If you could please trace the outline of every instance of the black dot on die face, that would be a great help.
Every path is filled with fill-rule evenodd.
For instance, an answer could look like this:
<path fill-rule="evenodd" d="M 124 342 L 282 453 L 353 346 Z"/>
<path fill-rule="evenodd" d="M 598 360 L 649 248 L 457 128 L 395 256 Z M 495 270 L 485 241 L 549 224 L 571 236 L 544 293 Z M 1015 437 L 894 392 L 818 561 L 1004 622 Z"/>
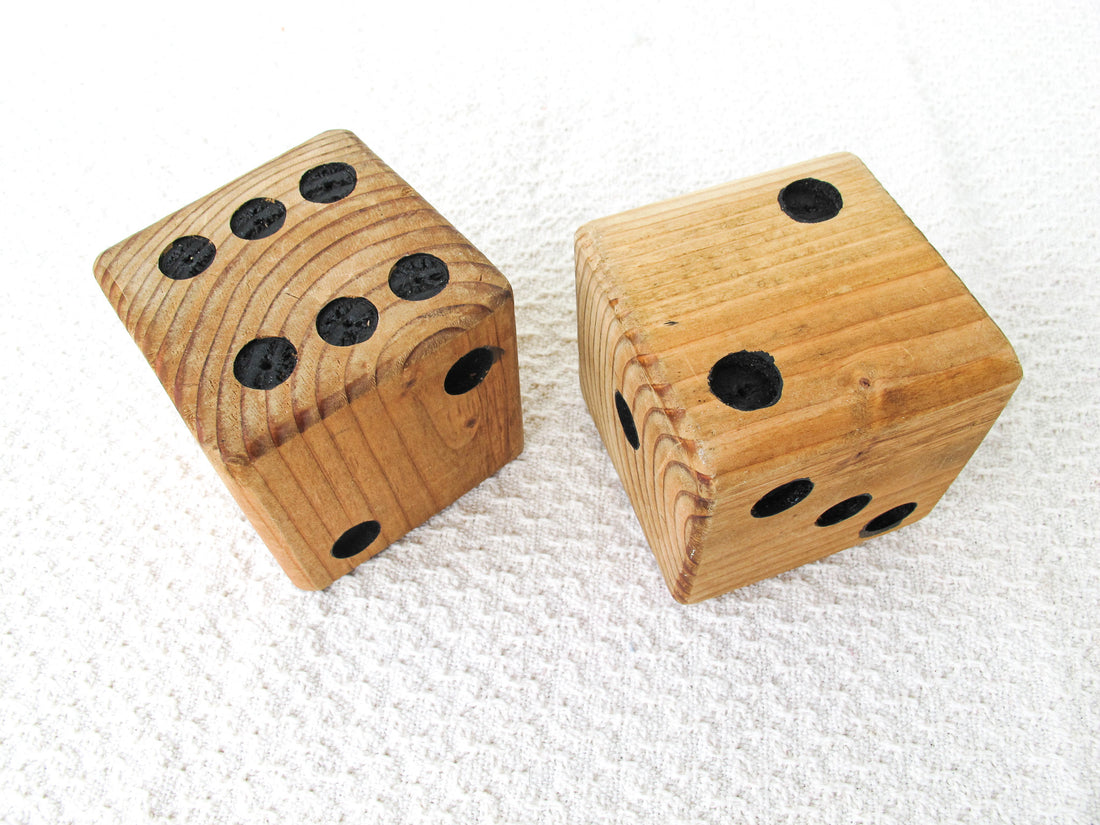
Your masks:
<path fill-rule="evenodd" d="M 450 395 L 459 395 L 467 393 L 476 387 L 486 378 L 496 359 L 492 350 L 487 347 L 480 347 L 469 352 L 454 363 L 446 375 L 444 382 L 444 391 Z"/>
<path fill-rule="evenodd" d="M 624 435 L 627 441 L 634 450 L 639 449 L 640 443 L 639 436 L 632 413 L 628 404 L 620 392 L 616 391 L 614 397 L 615 406 Z"/>
<path fill-rule="evenodd" d="M 331 554 L 334 558 L 341 559 L 350 558 L 362 552 L 377 539 L 380 533 L 380 522 L 372 520 L 361 523 L 347 530 L 337 539 L 332 548 Z"/>
<path fill-rule="evenodd" d="M 801 223 L 814 223 L 821 222 L 834 218 L 841 211 L 843 204 L 842 196 L 837 188 L 828 182 L 812 178 L 806 178 L 790 183 L 780 191 L 778 198 L 779 206 L 784 213 L 794 220 Z"/>
<path fill-rule="evenodd" d="M 389 273 L 389 285 L 394 294 L 403 299 L 416 301 L 429 299 L 440 293 L 449 283 L 449 271 L 447 266 L 441 259 L 426 253 L 416 253 L 399 259 Z"/>
<path fill-rule="evenodd" d="M 316 203 L 328 204 L 341 200 L 353 192 L 357 183 L 357 175 L 355 169 L 347 163 L 333 162 L 317 166 L 304 173 L 299 184 L 299 192 L 305 200 Z"/>
<path fill-rule="evenodd" d="M 178 238 L 168 245 L 162 252 L 158 261 L 158 267 L 162 274 L 173 280 L 183 280 L 195 277 L 207 269 L 216 257 L 216 247 L 209 239 L 195 234 Z"/>
<path fill-rule="evenodd" d="M 872 496 L 868 494 L 862 494 L 846 499 L 831 507 L 821 514 L 814 524 L 820 527 L 827 527 L 837 524 L 850 518 L 862 511 L 872 500 Z"/>
<path fill-rule="evenodd" d="M 918 507 L 914 501 L 892 508 L 869 521 L 860 533 L 861 537 L 872 536 L 892 529 L 900 525 Z"/>
<path fill-rule="evenodd" d="M 802 478 L 783 484 L 761 497 L 751 509 L 751 515 L 756 518 L 763 518 L 773 516 L 795 506 L 807 497 L 813 489 L 814 485 L 810 479 Z"/>
<path fill-rule="evenodd" d="M 779 401 L 783 387 L 782 376 L 771 355 L 765 352 L 740 351 L 726 355 L 715 363 L 707 377 L 710 391 L 723 403 L 740 411 L 752 411 L 770 407 Z"/>
<path fill-rule="evenodd" d="M 317 332 L 323 340 L 332 345 L 346 347 L 366 341 L 374 334 L 378 324 L 379 314 L 373 303 L 363 297 L 340 297 L 327 304 L 318 314 L 316 321 Z"/>
<path fill-rule="evenodd" d="M 234 375 L 241 384 L 252 389 L 269 390 L 283 383 L 293 372 L 297 362 L 297 353 L 295 347 L 285 338 L 279 337 L 256 338 L 241 348 L 234 361 Z"/>
<path fill-rule="evenodd" d="M 234 235 L 245 240 L 257 240 L 271 236 L 283 226 L 286 216 L 286 208 L 280 201 L 269 198 L 257 198 L 245 202 L 235 211 L 230 220 L 230 228 Z"/>

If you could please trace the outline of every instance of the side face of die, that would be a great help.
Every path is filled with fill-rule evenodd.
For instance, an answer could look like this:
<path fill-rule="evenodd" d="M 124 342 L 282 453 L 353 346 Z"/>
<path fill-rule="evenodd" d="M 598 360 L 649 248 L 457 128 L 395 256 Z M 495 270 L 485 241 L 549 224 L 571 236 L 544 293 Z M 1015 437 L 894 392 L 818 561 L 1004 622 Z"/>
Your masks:
<path fill-rule="evenodd" d="M 988 432 L 1021 378 L 1019 363 L 1008 341 L 950 268 L 858 159 L 843 153 L 591 222 L 577 234 L 578 322 L 582 392 L 673 594 L 680 601 L 696 602 L 796 567 L 921 518 L 931 510 Z"/>
<path fill-rule="evenodd" d="M 512 290 L 501 273 L 431 206 L 348 131 L 320 135 L 105 251 L 94 264 L 97 280 L 215 468 L 292 581 L 307 590 L 325 587 L 487 478 L 522 451 L 522 430 Z"/>

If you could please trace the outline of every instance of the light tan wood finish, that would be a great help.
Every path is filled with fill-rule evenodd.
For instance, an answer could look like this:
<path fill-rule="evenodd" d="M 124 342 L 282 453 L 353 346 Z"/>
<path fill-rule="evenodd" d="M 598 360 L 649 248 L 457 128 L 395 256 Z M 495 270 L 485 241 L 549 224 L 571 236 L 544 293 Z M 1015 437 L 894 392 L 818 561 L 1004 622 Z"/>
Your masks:
<path fill-rule="evenodd" d="M 857 544 L 869 520 L 901 504 L 917 504 L 901 527 L 927 515 L 965 464 L 1006 404 L 1022 374 L 1012 347 L 967 289 L 861 162 L 851 154 L 839 154 L 590 222 L 578 231 L 576 245 L 581 390 L 675 599 L 698 602 Z M 720 401 L 707 383 L 712 366 L 725 355 L 742 352 L 768 352 L 783 376 L 782 394 L 775 405 L 742 412 Z M 844 197 L 840 214 L 821 223 L 799 223 L 783 213 L 777 197 L 786 185 L 807 177 L 830 182 Z M 772 516 L 752 517 L 751 510 L 762 496 L 781 485 L 806 477 L 815 485 L 801 502 Z M 835 504 L 860 494 L 873 497 L 863 511 L 832 526 L 816 526 L 817 518 Z M 639 450 L 628 445 L 613 399 L 621 391 L 639 431 Z"/>
<path fill-rule="evenodd" d="M 215 468 L 290 578 L 303 589 L 323 588 L 449 504 L 519 454 L 523 445 L 512 290 L 499 271 L 409 186 L 348 131 L 332 131 L 320 135 L 105 251 L 94 264 L 96 278 Z M 296 347 L 298 360 L 289 378 L 269 390 L 244 387 L 233 374 L 236 355 L 253 338 L 283 336 Z M 325 343 L 316 327 L 318 312 L 337 297 L 366 297 L 378 310 L 377 326 L 369 339 L 346 347 Z M 396 261 L 415 253 L 430 253 L 447 263 L 450 281 L 435 297 L 407 301 L 390 290 L 389 274 Z M 177 237 L 202 235 L 217 247 L 208 269 L 183 281 L 165 277 L 157 265 L 162 253 Z M 286 206 L 285 224 L 270 237 L 245 241 L 230 230 L 231 215 L 252 198 L 274 198 Z M 354 191 L 330 204 L 304 199 L 298 183 L 306 171 L 328 163 L 345 163 L 356 169 Z M 461 395 L 444 392 L 444 377 L 459 358 L 482 346 L 496 359 L 481 383 Z M 332 546 L 349 528 L 377 520 L 381 533 L 361 552 L 346 560 L 333 557 Z"/>

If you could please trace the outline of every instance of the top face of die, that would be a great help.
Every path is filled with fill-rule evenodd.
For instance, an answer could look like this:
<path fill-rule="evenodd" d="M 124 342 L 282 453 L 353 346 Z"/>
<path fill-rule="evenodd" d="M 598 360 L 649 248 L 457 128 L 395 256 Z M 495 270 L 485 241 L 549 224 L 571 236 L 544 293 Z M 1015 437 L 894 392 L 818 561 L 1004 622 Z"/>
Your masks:
<path fill-rule="evenodd" d="M 717 472 L 763 464 L 845 438 L 850 433 L 882 432 L 911 418 L 1017 382 L 1021 373 L 1010 344 L 962 283 L 862 163 L 851 154 L 838 154 L 591 222 L 578 231 L 578 254 L 584 254 L 639 354 L 647 357 L 652 383 L 687 412 L 680 435 L 697 443 L 705 464 Z"/>
<path fill-rule="evenodd" d="M 231 460 L 260 455 L 434 351 L 449 338 L 475 325 L 512 298 L 509 283 L 464 237 L 349 131 L 333 131 L 320 135 L 108 249 L 96 260 L 95 276 L 201 444 Z"/>

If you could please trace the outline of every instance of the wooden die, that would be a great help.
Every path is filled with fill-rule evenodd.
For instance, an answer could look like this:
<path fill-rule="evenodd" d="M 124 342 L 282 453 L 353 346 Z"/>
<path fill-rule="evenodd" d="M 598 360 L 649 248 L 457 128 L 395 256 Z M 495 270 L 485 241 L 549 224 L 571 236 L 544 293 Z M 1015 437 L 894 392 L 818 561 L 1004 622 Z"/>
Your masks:
<path fill-rule="evenodd" d="M 408 185 L 348 131 L 320 135 L 108 249 L 95 262 L 96 279 L 215 468 L 293 583 L 308 590 L 325 586 L 430 517 L 514 458 L 523 447 L 512 290 L 499 271 Z"/>
<path fill-rule="evenodd" d="M 693 603 L 809 562 L 926 516 L 982 441 L 1022 376 L 1012 346 L 949 267 L 860 161 L 850 154 L 839 154 L 591 222 L 578 231 L 576 240 L 580 375 L 584 397 L 675 599 Z"/>

